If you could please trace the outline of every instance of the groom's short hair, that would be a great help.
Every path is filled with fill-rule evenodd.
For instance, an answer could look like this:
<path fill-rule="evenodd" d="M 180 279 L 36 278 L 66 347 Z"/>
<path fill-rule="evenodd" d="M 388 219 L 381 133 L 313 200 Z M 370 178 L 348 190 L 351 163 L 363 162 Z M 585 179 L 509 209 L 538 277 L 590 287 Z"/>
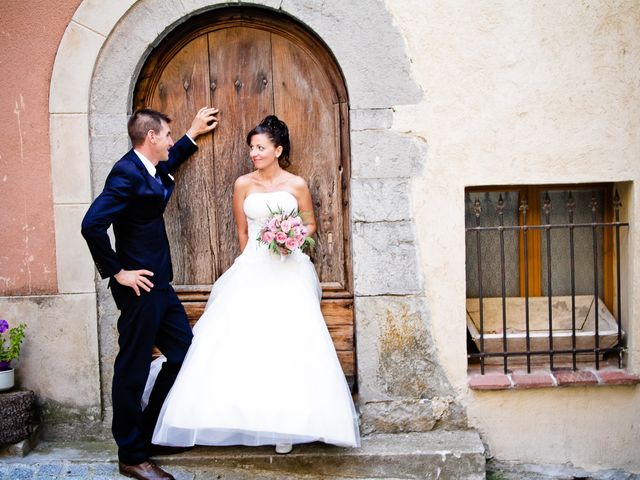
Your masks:
<path fill-rule="evenodd" d="M 144 108 L 136 111 L 132 114 L 128 121 L 128 133 L 133 146 L 135 147 L 143 144 L 149 130 L 159 133 L 162 128 L 162 122 L 170 123 L 171 119 L 169 116 L 161 112 L 148 108 Z"/>

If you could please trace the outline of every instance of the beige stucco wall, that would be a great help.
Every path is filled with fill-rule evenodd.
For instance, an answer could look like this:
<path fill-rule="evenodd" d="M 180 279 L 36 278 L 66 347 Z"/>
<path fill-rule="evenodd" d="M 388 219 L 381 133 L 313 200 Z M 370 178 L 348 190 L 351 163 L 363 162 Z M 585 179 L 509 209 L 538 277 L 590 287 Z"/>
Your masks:
<path fill-rule="evenodd" d="M 412 199 L 428 306 L 440 362 L 468 410 L 470 423 L 480 431 L 493 452 L 499 459 L 551 463 L 569 462 L 587 467 L 617 466 L 640 472 L 640 392 L 638 387 L 602 387 L 475 393 L 467 388 L 465 330 L 465 278 L 464 187 L 472 185 L 639 181 L 640 173 L 640 4 L 634 0 L 616 2 L 532 1 L 520 2 L 498 1 L 469 2 L 406 0 L 385 0 L 407 41 L 415 78 L 425 93 L 419 105 L 397 107 L 393 129 L 426 138 L 428 151 L 422 176 L 413 180 Z M 625 318 L 637 319 L 640 308 L 639 288 L 640 258 L 633 256 L 625 261 L 627 292 Z M 625 185 L 623 197 L 631 225 L 627 238 L 629 251 L 640 252 L 640 238 L 634 232 L 634 221 L 640 216 L 640 200 L 635 183 Z M 626 326 L 629 334 L 629 368 L 640 372 L 640 330 L 632 324 Z"/>

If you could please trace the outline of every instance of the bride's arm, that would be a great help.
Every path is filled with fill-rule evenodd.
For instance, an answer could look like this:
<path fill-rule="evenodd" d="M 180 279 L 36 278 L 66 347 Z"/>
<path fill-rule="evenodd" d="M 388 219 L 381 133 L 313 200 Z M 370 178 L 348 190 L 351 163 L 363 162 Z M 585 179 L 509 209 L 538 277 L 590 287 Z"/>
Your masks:
<path fill-rule="evenodd" d="M 243 203 L 246 196 L 247 188 L 248 187 L 247 180 L 240 176 L 234 183 L 233 198 L 233 211 L 236 223 L 239 244 L 241 253 L 243 251 L 248 241 L 248 224 L 246 216 L 243 209 Z"/>
<path fill-rule="evenodd" d="M 312 198 L 308 187 L 304 179 L 300 177 L 296 177 L 295 191 L 299 209 L 305 224 L 308 230 L 308 236 L 312 236 L 316 231 L 316 223 L 314 214 Z"/>

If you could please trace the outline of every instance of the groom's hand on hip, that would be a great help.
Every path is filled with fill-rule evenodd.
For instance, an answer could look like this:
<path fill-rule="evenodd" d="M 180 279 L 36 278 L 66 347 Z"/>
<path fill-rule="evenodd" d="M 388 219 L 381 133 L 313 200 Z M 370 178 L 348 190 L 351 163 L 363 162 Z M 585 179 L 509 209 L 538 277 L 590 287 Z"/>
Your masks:
<path fill-rule="evenodd" d="M 140 288 L 148 292 L 154 287 L 153 283 L 146 276 L 153 276 L 153 272 L 144 269 L 138 270 L 124 270 L 124 269 L 114 275 L 115 280 L 120 284 L 131 288 L 135 291 L 136 295 L 140 297 Z"/>

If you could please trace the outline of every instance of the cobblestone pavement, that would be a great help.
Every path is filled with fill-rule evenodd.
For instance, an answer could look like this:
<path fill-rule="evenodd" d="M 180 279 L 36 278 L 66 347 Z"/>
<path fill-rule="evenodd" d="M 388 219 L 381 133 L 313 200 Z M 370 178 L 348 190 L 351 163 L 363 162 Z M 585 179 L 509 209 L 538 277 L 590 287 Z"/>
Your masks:
<path fill-rule="evenodd" d="M 118 480 L 127 478 L 118 473 L 117 463 L 79 463 L 63 461 L 62 462 L 38 463 L 18 463 L 4 464 L 0 463 L 0 479 L 5 480 Z M 176 467 L 172 465 L 164 467 L 179 480 L 280 480 L 318 480 L 322 477 L 305 475 L 299 476 L 294 476 L 283 474 L 265 472 L 234 470 L 222 470 L 199 467 L 195 468 Z M 341 480 L 335 477 L 330 477 L 334 480 Z"/>
<path fill-rule="evenodd" d="M 38 463 L 34 464 L 26 463 L 13 463 L 0 465 L 0 478 L 8 480 L 29 480 L 33 479 L 44 480 L 73 479 L 80 480 L 106 480 L 116 478 L 125 478 L 118 474 L 116 465 L 111 463 L 83 464 L 74 464 L 67 462 L 57 462 L 53 463 Z"/>

